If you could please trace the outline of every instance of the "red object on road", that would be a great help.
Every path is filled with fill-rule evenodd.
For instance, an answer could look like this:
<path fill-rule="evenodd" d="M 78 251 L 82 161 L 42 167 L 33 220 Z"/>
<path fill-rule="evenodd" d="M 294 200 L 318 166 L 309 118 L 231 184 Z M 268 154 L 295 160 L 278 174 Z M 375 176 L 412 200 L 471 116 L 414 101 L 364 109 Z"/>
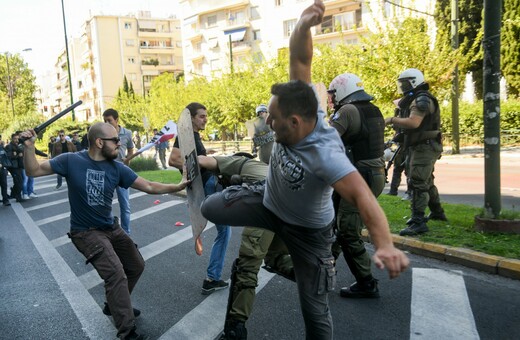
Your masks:
<path fill-rule="evenodd" d="M 160 200 L 156 200 L 152 203 L 157 204 L 161 203 L 160 202 Z"/>
<path fill-rule="evenodd" d="M 183 223 L 179 221 L 175 223 L 175 226 L 184 226 L 184 223 Z"/>

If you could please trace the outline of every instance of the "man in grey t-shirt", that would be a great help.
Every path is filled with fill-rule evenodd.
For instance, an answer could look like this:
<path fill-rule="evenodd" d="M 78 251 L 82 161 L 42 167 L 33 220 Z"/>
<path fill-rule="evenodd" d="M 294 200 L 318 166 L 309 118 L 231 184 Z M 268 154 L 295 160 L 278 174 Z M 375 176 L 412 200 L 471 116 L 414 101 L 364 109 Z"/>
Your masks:
<path fill-rule="evenodd" d="M 336 131 L 324 123 L 324 112 L 320 109 L 315 91 L 311 86 L 312 41 L 310 28 L 321 23 L 325 8 L 323 1 L 315 0 L 314 4 L 304 10 L 291 36 L 290 43 L 290 82 L 272 85 L 267 122 L 276 134 L 265 186 L 232 186 L 222 192 L 207 197 L 201 208 L 203 215 L 213 222 L 239 226 L 247 225 L 266 228 L 275 232 L 286 244 L 293 262 L 303 317 L 305 322 L 307 339 L 332 339 L 332 320 L 328 303 L 328 292 L 334 288 L 335 275 L 334 262 L 331 252 L 331 245 L 335 238 L 333 230 L 334 213 L 331 197 L 332 187 L 345 199 L 357 207 L 364 222 L 370 232 L 376 251 L 373 257 L 374 264 L 381 269 L 386 267 L 391 278 L 396 277 L 407 268 L 409 261 L 405 254 L 394 247 L 386 217 L 374 196 L 359 173 L 346 157 L 344 148 Z"/>
<path fill-rule="evenodd" d="M 118 156 L 116 160 L 122 162 L 128 166 L 129 164 L 129 160 L 134 152 L 134 144 L 132 138 L 132 131 L 125 128 L 119 125 L 119 115 L 117 111 L 111 108 L 104 111 L 103 116 L 104 122 L 113 126 L 118 133 L 118 138 L 120 139 L 121 143 L 118 150 Z M 130 235 L 130 219 L 131 211 L 130 207 L 129 190 L 118 186 L 116 190 L 120 207 L 120 213 L 121 227 Z"/>

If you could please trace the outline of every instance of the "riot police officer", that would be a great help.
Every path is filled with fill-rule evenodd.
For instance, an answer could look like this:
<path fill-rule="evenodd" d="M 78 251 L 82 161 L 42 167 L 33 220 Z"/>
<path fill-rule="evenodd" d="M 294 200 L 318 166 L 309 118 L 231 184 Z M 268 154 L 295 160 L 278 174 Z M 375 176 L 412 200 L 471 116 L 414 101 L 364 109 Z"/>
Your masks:
<path fill-rule="evenodd" d="M 330 119 L 330 125 L 336 129 L 340 135 L 351 161 L 363 177 L 370 188 L 375 197 L 379 196 L 385 187 L 384 136 L 384 119 L 378 107 L 371 103 L 374 98 L 365 92 L 361 79 L 356 74 L 346 73 L 338 76 L 332 80 L 328 90 L 329 98 L 334 106 L 334 113 Z M 357 281 L 350 286 L 342 288 L 340 292 L 341 297 L 354 298 L 375 298 L 379 297 L 377 281 L 371 274 L 371 259 L 365 248 L 361 235 L 363 225 L 358 209 L 352 204 L 342 199 L 335 203 L 336 213 L 337 241 L 333 246 L 333 255 L 337 258 L 342 251 L 348 266 Z"/>
<path fill-rule="evenodd" d="M 440 158 L 442 151 L 442 139 L 440 127 L 440 108 L 437 100 L 429 91 L 429 84 L 425 82 L 423 73 L 411 67 L 400 74 L 397 81 L 398 92 L 403 96 L 398 103 L 399 116 L 384 119 L 387 125 L 391 125 L 404 131 L 404 147 L 409 149 L 408 165 L 410 186 L 412 191 L 411 209 L 412 217 L 407 221 L 408 227 L 400 231 L 401 236 L 422 234 L 429 231 L 427 224 L 428 219 L 448 221 L 441 205 L 437 188 L 434 183 L 433 171 L 436 160 Z M 425 211 L 428 206 L 430 210 L 430 214 L 426 218 Z"/>

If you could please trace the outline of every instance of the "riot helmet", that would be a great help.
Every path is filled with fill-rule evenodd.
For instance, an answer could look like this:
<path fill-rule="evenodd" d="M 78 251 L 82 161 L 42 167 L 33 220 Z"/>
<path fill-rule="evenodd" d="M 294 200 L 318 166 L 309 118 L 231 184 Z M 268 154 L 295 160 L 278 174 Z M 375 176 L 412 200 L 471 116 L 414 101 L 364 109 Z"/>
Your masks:
<path fill-rule="evenodd" d="M 267 113 L 268 111 L 268 109 L 266 105 L 265 104 L 261 104 L 257 106 L 255 111 L 257 116 L 261 115 L 260 114 L 260 113 L 265 112 Z"/>
<path fill-rule="evenodd" d="M 405 94 L 412 91 L 420 85 L 424 83 L 424 76 L 422 72 L 417 69 L 411 68 L 402 72 L 398 77 L 397 83 L 398 93 L 401 94 Z"/>
<path fill-rule="evenodd" d="M 344 73 L 334 78 L 330 83 L 329 88 L 327 92 L 333 96 L 333 104 L 337 105 L 344 99 L 353 93 L 359 91 L 364 90 L 363 84 L 361 80 L 357 75 L 350 73 Z"/>

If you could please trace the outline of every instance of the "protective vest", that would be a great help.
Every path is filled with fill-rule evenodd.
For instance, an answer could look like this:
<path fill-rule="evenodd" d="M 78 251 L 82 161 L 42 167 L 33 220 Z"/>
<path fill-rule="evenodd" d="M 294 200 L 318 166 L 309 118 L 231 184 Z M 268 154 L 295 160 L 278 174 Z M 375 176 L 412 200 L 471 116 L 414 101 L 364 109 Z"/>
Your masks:
<path fill-rule="evenodd" d="M 434 111 L 424 117 L 419 127 L 412 129 L 404 129 L 404 143 L 405 147 L 416 145 L 431 139 L 434 139 L 441 143 L 440 118 L 440 108 L 437 99 L 427 91 L 421 90 L 416 92 L 411 92 L 409 97 L 406 97 L 399 102 L 399 107 L 400 111 L 399 116 L 402 118 L 408 118 L 410 115 L 410 107 L 412 102 L 417 99 L 421 100 L 425 100 L 424 96 L 428 98 L 427 100 L 433 101 L 435 107 Z"/>
<path fill-rule="evenodd" d="M 384 129 L 385 123 L 381 112 L 376 106 L 369 102 L 356 102 L 351 104 L 355 106 L 359 112 L 361 123 L 360 129 L 358 133 L 351 135 L 344 134 L 341 138 L 347 150 L 350 150 L 351 154 L 351 160 L 354 164 L 359 161 L 379 158 L 383 156 L 384 152 Z"/>

